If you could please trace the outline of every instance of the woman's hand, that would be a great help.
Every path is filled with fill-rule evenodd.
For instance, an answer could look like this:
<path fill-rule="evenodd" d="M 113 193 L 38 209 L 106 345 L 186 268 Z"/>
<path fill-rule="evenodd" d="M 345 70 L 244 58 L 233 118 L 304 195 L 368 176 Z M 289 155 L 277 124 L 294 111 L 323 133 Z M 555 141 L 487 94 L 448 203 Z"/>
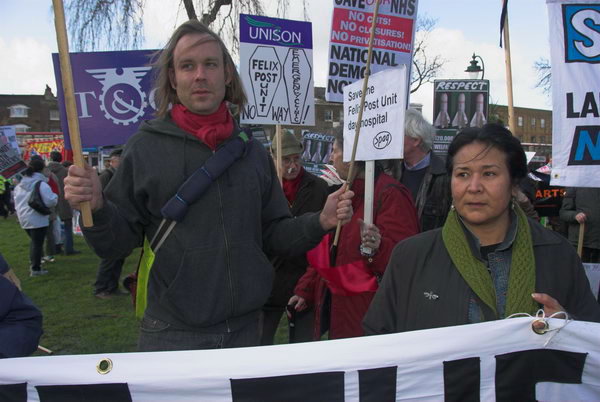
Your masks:
<path fill-rule="evenodd" d="M 378 228 L 373 224 L 366 224 L 362 219 L 357 219 L 360 225 L 361 241 L 361 250 L 366 249 L 372 250 L 371 251 L 370 255 L 374 255 L 378 250 L 381 244 L 381 234 Z"/>
<path fill-rule="evenodd" d="M 294 306 L 295 310 L 297 311 L 301 311 L 305 310 L 308 306 L 305 299 L 297 295 L 293 295 L 289 300 L 288 302 L 288 306 Z M 286 308 L 286 312 L 288 316 L 288 318 L 292 318 L 290 313 Z"/>
<path fill-rule="evenodd" d="M 566 313 L 565 308 L 559 304 L 557 300 L 547 294 L 543 293 L 533 293 L 532 298 L 537 302 L 543 305 L 543 308 L 545 316 L 548 317 L 555 313 L 561 312 Z M 566 318 L 566 314 L 565 316 L 557 318 Z"/>

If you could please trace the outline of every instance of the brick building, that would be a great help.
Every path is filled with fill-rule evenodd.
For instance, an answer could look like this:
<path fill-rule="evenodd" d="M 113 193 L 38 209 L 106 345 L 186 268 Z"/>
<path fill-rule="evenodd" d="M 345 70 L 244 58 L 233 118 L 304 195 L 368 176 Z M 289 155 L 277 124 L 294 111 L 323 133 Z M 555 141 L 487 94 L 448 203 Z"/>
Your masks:
<path fill-rule="evenodd" d="M 525 150 L 530 151 L 535 151 L 538 155 L 551 156 L 552 134 L 552 111 L 549 110 L 515 107 L 515 120 L 516 126 L 514 135 L 516 135 L 524 145 Z M 490 121 L 498 120 L 503 124 L 508 126 L 508 107 L 503 105 L 490 105 Z"/>
<path fill-rule="evenodd" d="M 15 125 L 17 132 L 61 132 L 58 100 L 47 85 L 43 95 L 0 95 L 0 125 Z"/>

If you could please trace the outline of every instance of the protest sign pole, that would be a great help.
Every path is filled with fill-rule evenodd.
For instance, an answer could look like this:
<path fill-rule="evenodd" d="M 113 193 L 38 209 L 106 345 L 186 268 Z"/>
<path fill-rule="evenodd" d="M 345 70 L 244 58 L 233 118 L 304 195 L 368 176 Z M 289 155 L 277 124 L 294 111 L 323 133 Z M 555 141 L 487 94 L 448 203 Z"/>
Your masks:
<path fill-rule="evenodd" d="M 510 43 L 509 34 L 508 14 L 507 12 L 504 18 L 503 33 L 504 40 L 505 62 L 506 73 L 507 89 L 508 110 L 509 128 L 513 135 L 516 135 L 515 132 L 516 127 L 515 122 L 515 117 L 513 97 L 512 72 L 511 65 Z M 504 0 L 501 1 L 504 3 Z"/>
<path fill-rule="evenodd" d="M 367 89 L 369 74 L 370 76 L 370 69 L 374 38 L 375 34 L 375 29 L 377 22 L 380 0 L 377 0 L 374 9 L 369 41 L 366 67 L 364 72 L 362 92 L 360 105 L 357 120 L 357 125 L 351 157 L 347 181 L 346 185 L 344 187 L 344 192 L 351 188 L 355 175 L 355 160 L 362 119 L 363 112 Z M 335 252 L 339 239 L 341 228 L 341 221 L 338 221 L 331 254 L 333 263 L 335 256 Z"/>
<path fill-rule="evenodd" d="M 282 155 L 282 129 L 280 124 L 276 124 L 276 130 L 275 135 L 277 143 L 276 150 L 276 154 L 277 172 L 280 183 L 282 185 L 283 176 Z"/>
<path fill-rule="evenodd" d="M 55 26 L 59 52 L 60 66 L 69 132 L 69 136 L 73 153 L 74 164 L 79 167 L 84 168 L 85 164 L 83 157 L 81 144 L 77 109 L 74 92 L 74 87 L 69 52 L 68 39 L 66 31 L 66 27 L 63 3 L 62 0 L 53 0 L 53 6 L 55 18 Z M 80 205 L 84 227 L 89 227 L 93 226 L 93 222 L 90 203 L 85 202 Z"/>
<path fill-rule="evenodd" d="M 585 222 L 581 222 L 579 226 L 579 234 L 578 241 L 577 252 L 580 258 L 582 258 L 582 253 L 584 237 L 585 227 Z"/>

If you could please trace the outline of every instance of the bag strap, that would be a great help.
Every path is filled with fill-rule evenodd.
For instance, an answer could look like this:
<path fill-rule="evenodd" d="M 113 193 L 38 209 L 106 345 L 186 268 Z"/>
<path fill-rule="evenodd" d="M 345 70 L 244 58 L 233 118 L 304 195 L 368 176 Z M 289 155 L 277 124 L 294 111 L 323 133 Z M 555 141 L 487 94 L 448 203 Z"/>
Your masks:
<path fill-rule="evenodd" d="M 162 207 L 161 212 L 163 219 L 158 229 L 150 243 L 150 248 L 156 253 L 177 223 L 183 221 L 188 211 L 189 207 L 199 199 L 209 187 L 211 183 L 219 177 L 231 166 L 239 159 L 245 155 L 250 146 L 252 141 L 252 137 L 251 133 L 241 130 L 236 137 L 226 143 L 222 146 L 198 169 L 181 185 L 174 196 Z"/>

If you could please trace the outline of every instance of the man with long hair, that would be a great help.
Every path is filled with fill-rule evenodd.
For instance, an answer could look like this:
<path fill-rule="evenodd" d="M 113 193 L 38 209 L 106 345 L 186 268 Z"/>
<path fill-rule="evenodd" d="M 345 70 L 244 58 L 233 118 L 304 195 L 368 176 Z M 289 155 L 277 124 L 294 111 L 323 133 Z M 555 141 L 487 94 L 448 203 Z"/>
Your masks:
<path fill-rule="evenodd" d="M 230 165 L 222 175 L 215 178 L 198 200 L 188 205 L 185 217 L 164 239 L 154 258 L 148 277 L 147 306 L 141 324 L 139 347 L 141 351 L 174 350 L 253 346 L 259 343 L 259 313 L 271 290 L 274 270 L 264 254 L 300 255 L 316 245 L 327 231 L 350 218 L 352 192 L 332 194 L 321 212 L 292 218 L 287 202 L 276 175 L 273 162 L 262 145 L 249 141 L 241 158 Z M 242 108 L 246 101 L 241 81 L 227 48 L 218 36 L 198 21 L 191 20 L 178 27 L 157 59 L 156 100 L 158 118 L 144 123 L 126 145 L 119 168 L 103 195 L 97 176 L 91 168 L 70 167 L 65 189 L 66 197 L 76 209 L 82 201 L 90 201 L 95 227 L 83 228 L 84 236 L 102 258 L 119 258 L 154 237 L 162 220 L 161 208 L 177 193 L 178 188 L 224 146 L 239 138 L 240 130 L 229 111 L 228 104 Z"/>

